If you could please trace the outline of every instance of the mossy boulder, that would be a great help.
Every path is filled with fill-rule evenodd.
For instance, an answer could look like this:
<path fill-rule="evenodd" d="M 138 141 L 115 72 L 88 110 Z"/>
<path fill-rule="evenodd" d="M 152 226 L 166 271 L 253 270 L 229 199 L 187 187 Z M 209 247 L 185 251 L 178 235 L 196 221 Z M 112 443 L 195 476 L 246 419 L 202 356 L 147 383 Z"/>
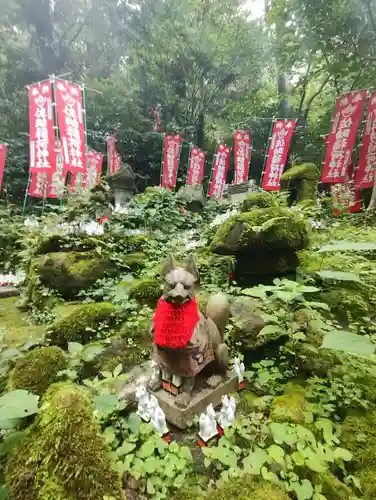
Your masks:
<path fill-rule="evenodd" d="M 265 325 L 265 322 L 261 316 L 260 303 L 256 300 L 252 298 L 243 296 L 235 298 L 231 303 L 230 307 L 231 321 L 233 327 L 231 333 L 233 340 L 241 343 L 243 348 L 248 349 L 254 349 L 265 343 L 263 339 L 257 336 Z"/>
<path fill-rule="evenodd" d="M 102 322 L 109 324 L 113 323 L 115 320 L 116 306 L 108 302 L 101 302 L 103 303 L 76 304 L 60 306 L 54 310 L 57 316 L 56 320 L 51 326 L 48 331 L 48 335 L 50 343 L 66 349 L 69 342 L 77 342 L 85 344 L 98 335 L 98 330 Z"/>
<path fill-rule="evenodd" d="M 100 258 L 89 252 L 57 252 L 44 255 L 33 260 L 29 274 L 30 286 L 37 286 L 36 279 L 47 287 L 57 291 L 64 299 L 71 299 L 77 296 L 80 291 L 85 290 L 95 283 L 95 281 L 108 273 L 111 274 L 115 272 L 115 268 L 112 262 Z"/>
<path fill-rule="evenodd" d="M 299 386 L 289 386 L 285 394 L 277 397 L 273 400 L 270 411 L 270 420 L 277 422 L 285 422 L 303 425 L 305 421 L 306 402 L 304 397 L 305 393 L 303 388 Z"/>
<path fill-rule="evenodd" d="M 313 478 L 313 484 L 321 485 L 322 490 L 322 494 L 329 500 L 351 500 L 356 498 L 352 490 L 345 484 L 340 481 L 335 475 L 328 471 L 328 472 L 316 474 Z M 365 498 L 371 498 L 370 496 Z"/>
<path fill-rule="evenodd" d="M 297 195 L 296 201 L 299 203 L 305 200 L 316 200 L 317 188 L 320 176 L 320 171 L 313 163 L 305 163 L 304 164 L 296 165 L 284 172 L 281 178 L 281 184 L 282 188 L 292 189 L 296 189 Z"/>
<path fill-rule="evenodd" d="M 109 457 L 105 442 L 102 436 L 100 427 L 94 416 L 94 411 L 87 393 L 82 387 L 68 383 L 60 383 L 52 385 L 45 395 L 36 421 L 27 432 L 27 436 L 20 446 L 13 451 L 7 463 L 5 474 L 5 482 L 12 500 L 72 500 L 78 498 L 88 500 L 102 500 L 104 496 L 112 497 L 116 500 L 123 500 L 120 478 Z"/>
<path fill-rule="evenodd" d="M 63 350 L 55 346 L 38 348 L 26 354 L 26 356 L 17 360 L 14 367 L 10 373 L 8 379 L 8 390 L 24 389 L 38 395 L 42 395 L 49 387 L 52 383 L 56 381 L 58 372 L 65 369 L 67 365 L 67 359 Z"/>
<path fill-rule="evenodd" d="M 277 486 L 253 477 L 245 475 L 229 481 L 222 487 L 209 493 L 199 495 L 196 489 L 192 488 L 192 490 L 180 490 L 173 499 L 179 500 L 191 500 L 202 499 L 204 498 L 210 500 L 288 500 L 291 498 Z"/>
<path fill-rule="evenodd" d="M 286 208 L 274 207 L 273 208 L 257 209 L 234 216 L 229 219 L 219 227 L 215 235 L 211 244 L 212 251 L 219 254 L 228 255 L 236 255 L 242 253 L 246 253 L 253 250 L 289 250 L 294 252 L 305 248 L 308 244 L 308 228 L 307 223 L 302 216 Z"/>
<path fill-rule="evenodd" d="M 9 297 L 11 298 L 0 299 L 0 330 L 4 328 L 4 334 L 2 337 L 2 343 L 7 347 L 18 347 L 29 341 L 43 341 L 45 334 L 45 329 L 43 325 L 30 325 L 27 321 L 27 315 L 19 310 L 17 307 L 17 297 Z"/>
<path fill-rule="evenodd" d="M 198 212 L 204 207 L 205 203 L 205 194 L 202 185 L 190 185 L 186 185 L 181 187 L 178 192 L 177 197 L 186 205 L 187 209 L 193 212 Z"/>
<path fill-rule="evenodd" d="M 130 297 L 136 300 L 142 304 L 147 304 L 153 307 L 156 306 L 158 300 L 162 294 L 162 290 L 160 280 L 154 279 L 140 278 L 132 282 L 130 290 Z"/>
<path fill-rule="evenodd" d="M 246 198 L 243 203 L 241 209 L 242 212 L 247 212 L 253 209 L 262 208 L 269 208 L 274 207 L 280 204 L 280 200 L 277 201 L 275 194 L 265 191 L 253 193 Z"/>

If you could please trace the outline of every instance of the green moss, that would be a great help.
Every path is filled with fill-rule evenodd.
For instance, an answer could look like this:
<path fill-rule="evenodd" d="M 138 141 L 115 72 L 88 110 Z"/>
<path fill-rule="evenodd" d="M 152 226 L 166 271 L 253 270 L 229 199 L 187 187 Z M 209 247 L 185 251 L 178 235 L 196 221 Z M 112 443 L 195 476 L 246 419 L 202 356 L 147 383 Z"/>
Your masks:
<path fill-rule="evenodd" d="M 367 294 L 365 293 L 356 286 L 351 286 L 350 284 L 347 286 L 333 285 L 332 287 L 322 291 L 320 294 L 320 300 L 328 305 L 332 313 L 340 317 L 344 316 L 350 319 L 360 319 L 369 315 L 369 303 Z"/>
<path fill-rule="evenodd" d="M 297 202 L 300 202 L 304 200 L 316 200 L 317 186 L 320 176 L 320 172 L 314 164 L 310 163 L 305 163 L 300 165 L 296 165 L 283 173 L 281 180 L 282 187 L 293 188 L 297 188 Z"/>
<path fill-rule="evenodd" d="M 66 299 L 70 299 L 75 297 L 79 291 L 87 289 L 98 279 L 102 277 L 106 274 L 114 271 L 113 263 L 99 258 L 90 253 L 84 252 L 57 252 L 47 254 L 34 260 L 32 264 L 31 275 L 30 277 L 33 282 L 33 274 L 36 274 L 42 284 L 58 292 Z"/>
<path fill-rule="evenodd" d="M 289 496 L 276 486 L 261 480 L 255 478 L 251 476 L 240 476 L 242 477 L 230 481 L 223 487 L 210 493 L 203 495 L 198 495 L 196 489 L 179 491 L 174 498 L 177 500 L 193 500 L 205 498 L 209 500 L 289 500 Z"/>
<path fill-rule="evenodd" d="M 289 386 L 287 393 L 274 399 L 271 406 L 270 415 L 270 420 L 278 422 L 286 422 L 298 424 L 304 424 L 305 420 L 305 414 L 306 404 L 304 396 L 304 390 L 299 386 L 292 388 Z"/>
<path fill-rule="evenodd" d="M 134 251 L 136 252 L 131 252 L 125 255 L 122 260 L 122 264 L 130 268 L 131 272 L 132 271 L 139 269 L 143 267 L 146 259 L 146 254 L 142 252 L 138 252 Z"/>
<path fill-rule="evenodd" d="M 73 384 L 60 383 L 50 387 L 43 400 L 39 414 L 34 425 L 29 429 L 27 439 L 12 454 L 7 464 L 5 478 L 12 500 L 72 500 L 78 498 L 88 500 L 102 500 L 104 495 L 111 496 L 116 500 L 122 499 L 120 479 L 108 455 L 98 422 L 94 418 L 93 408 L 85 390 Z"/>
<path fill-rule="evenodd" d="M 253 193 L 247 197 L 244 201 L 242 205 L 242 212 L 247 212 L 253 209 L 260 208 L 269 208 L 274 207 L 278 204 L 275 195 L 266 191 L 262 191 L 264 192 Z"/>
<path fill-rule="evenodd" d="M 344 420 L 342 428 L 341 440 L 343 447 L 349 450 L 353 455 L 353 461 L 352 463 L 356 470 L 372 467 L 376 469 L 376 437 L 375 433 L 376 421 L 376 411 L 372 411 L 362 415 L 349 416 Z"/>
<path fill-rule="evenodd" d="M 17 360 L 14 367 L 9 375 L 8 382 L 8 390 L 24 389 L 41 396 L 55 380 L 58 372 L 66 368 L 67 364 L 67 360 L 63 351 L 58 347 L 41 347 L 30 352 L 24 357 Z"/>
<path fill-rule="evenodd" d="M 116 307 L 112 304 L 107 302 L 101 303 L 79 304 L 62 306 L 59 309 L 60 319 L 57 319 L 47 332 L 51 343 L 61 347 L 66 348 L 69 342 L 78 342 L 85 344 L 97 335 L 97 329 L 100 323 L 105 321 L 111 323 L 114 319 L 114 315 L 116 311 Z"/>
<path fill-rule="evenodd" d="M 305 248 L 308 244 L 308 227 L 306 221 L 298 214 L 285 208 L 274 207 L 274 208 L 257 209 L 231 217 L 223 224 L 218 229 L 211 244 L 211 248 L 213 252 L 221 254 L 234 254 L 251 250 L 290 250 L 295 251 Z"/>
<path fill-rule="evenodd" d="M 335 476 L 329 472 L 317 474 L 313 482 L 318 485 L 322 485 L 322 494 L 329 500 L 349 500 L 352 498 L 353 494 L 352 490 L 348 486 L 343 483 Z"/>
<path fill-rule="evenodd" d="M 0 329 L 4 329 L 4 335 L 2 339 L 3 344 L 8 347 L 17 347 L 22 345 L 29 340 L 43 340 L 45 333 L 44 327 L 40 325 L 31 325 L 27 323 L 27 315 L 21 312 L 17 307 L 17 297 L 9 297 L 11 298 L 0 299 Z"/>
<path fill-rule="evenodd" d="M 362 489 L 363 498 L 367 499 L 372 499 L 376 498 L 376 467 L 372 467 L 361 470 L 357 476 L 360 481 Z"/>
<path fill-rule="evenodd" d="M 130 293 L 130 297 L 136 300 L 142 304 L 147 304 L 153 307 L 157 304 L 158 299 L 161 297 L 162 293 L 160 282 L 156 279 L 142 279 L 142 278 L 132 282 Z"/>

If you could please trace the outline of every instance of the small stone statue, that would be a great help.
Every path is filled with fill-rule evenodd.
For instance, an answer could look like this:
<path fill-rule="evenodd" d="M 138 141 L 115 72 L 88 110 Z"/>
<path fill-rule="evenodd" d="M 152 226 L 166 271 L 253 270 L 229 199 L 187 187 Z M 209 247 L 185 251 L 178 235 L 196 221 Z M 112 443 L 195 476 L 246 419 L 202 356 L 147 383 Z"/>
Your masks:
<path fill-rule="evenodd" d="M 137 413 L 141 418 L 143 420 L 146 422 L 150 422 L 149 401 L 149 395 L 145 387 L 141 386 L 137 388 L 135 396 L 138 403 Z"/>
<path fill-rule="evenodd" d="M 218 421 L 219 425 L 222 430 L 232 425 L 235 420 L 236 404 L 234 397 L 229 397 L 226 395 L 222 397 L 222 406 L 219 414 Z"/>
<path fill-rule="evenodd" d="M 224 330 L 229 318 L 229 306 L 227 297 L 222 294 L 217 294 L 209 299 L 205 315 L 200 312 L 195 297 L 196 289 L 199 283 L 199 274 L 193 257 L 189 258 L 185 267 L 177 267 L 171 255 L 163 268 L 164 286 L 164 292 L 162 297 L 159 301 L 153 317 L 154 352 L 153 357 L 159 369 L 150 382 L 149 387 L 153 392 L 158 390 L 163 386 L 170 393 L 172 388 L 176 395 L 175 404 L 181 408 L 185 408 L 189 405 L 195 385 L 196 377 L 205 369 L 210 372 L 204 379 L 208 387 L 215 388 L 221 383 L 228 367 L 228 348 L 223 340 Z"/>
<path fill-rule="evenodd" d="M 240 388 L 244 388 L 245 382 L 244 383 L 244 378 L 245 366 L 243 362 L 241 362 L 239 358 L 235 358 L 234 360 L 234 364 L 233 369 L 234 372 L 238 378 L 239 382 L 239 386 Z"/>
<path fill-rule="evenodd" d="M 200 417 L 199 425 L 200 427 L 199 432 L 199 436 L 203 443 L 201 444 L 205 445 L 212 439 L 219 435 L 218 434 L 216 419 L 216 414 L 212 404 L 207 407 L 206 413 L 202 413 Z"/>

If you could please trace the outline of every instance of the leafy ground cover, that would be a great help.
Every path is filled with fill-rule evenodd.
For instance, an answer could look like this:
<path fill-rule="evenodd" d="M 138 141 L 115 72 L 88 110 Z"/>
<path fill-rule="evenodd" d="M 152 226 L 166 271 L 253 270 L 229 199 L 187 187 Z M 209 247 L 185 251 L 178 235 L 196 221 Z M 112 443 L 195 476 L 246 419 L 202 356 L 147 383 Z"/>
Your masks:
<path fill-rule="evenodd" d="M 33 227 L 18 225 L 17 245 L 3 252 L 3 267 L 28 273 L 20 298 L 0 299 L 0 498 L 40 500 L 79 498 L 107 499 L 136 498 L 228 498 L 319 500 L 370 498 L 375 497 L 376 451 L 373 434 L 376 398 L 375 334 L 376 330 L 376 225 L 373 217 L 362 214 L 334 218 L 314 203 L 287 208 L 282 196 L 259 195 L 256 209 L 251 198 L 243 207 L 210 201 L 200 213 L 190 213 L 180 198 L 160 188 L 152 188 L 132 200 L 124 214 L 113 214 L 102 234 L 90 235 L 84 231 L 72 232 L 72 210 L 68 204 L 64 212 L 42 216 Z M 160 270 L 169 251 L 183 262 L 188 252 L 195 254 L 201 277 L 199 303 L 203 307 L 210 293 L 221 290 L 230 296 L 232 314 L 226 333 L 232 356 L 242 356 L 246 365 L 247 389 L 237 394 L 237 420 L 216 445 L 202 450 L 196 444 L 198 420 L 193 421 L 186 433 L 171 429 L 174 439 L 169 445 L 135 415 L 133 407 L 117 397 L 129 378 L 129 369 L 149 359 L 152 340 L 149 333 L 150 322 L 160 290 Z M 243 210 L 261 214 L 252 218 L 252 239 L 266 232 L 271 237 L 271 225 L 262 212 L 268 211 L 271 203 L 298 222 L 309 241 L 297 253 L 300 263 L 294 275 L 275 277 L 270 269 L 267 284 L 239 286 L 233 278 L 239 255 L 222 256 L 212 252 L 212 242 L 222 234 L 229 218 Z M 86 253 L 106 263 L 99 276 L 81 282 L 71 281 L 75 296 L 65 295 L 70 285 L 65 282 L 63 295 L 55 271 L 45 272 L 55 253 L 81 255 L 72 261 L 64 258 L 71 276 L 83 270 L 77 264 Z M 90 221 L 92 213 L 80 213 L 80 222 Z M 71 476 L 72 463 L 80 463 L 78 474 Z"/>

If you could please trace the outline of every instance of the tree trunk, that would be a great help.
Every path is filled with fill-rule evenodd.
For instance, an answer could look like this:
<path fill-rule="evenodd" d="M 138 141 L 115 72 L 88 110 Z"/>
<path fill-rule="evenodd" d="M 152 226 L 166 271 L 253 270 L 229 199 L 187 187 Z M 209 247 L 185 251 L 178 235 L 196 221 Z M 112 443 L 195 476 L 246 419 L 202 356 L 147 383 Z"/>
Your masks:
<path fill-rule="evenodd" d="M 205 130 L 205 103 L 204 97 L 205 88 L 204 77 L 201 73 L 200 80 L 200 94 L 201 102 L 196 124 L 196 143 L 199 148 L 204 148 Z"/>
<path fill-rule="evenodd" d="M 371 197 L 367 211 L 376 211 L 376 165 L 373 167 L 375 168 L 374 183 Z"/>

